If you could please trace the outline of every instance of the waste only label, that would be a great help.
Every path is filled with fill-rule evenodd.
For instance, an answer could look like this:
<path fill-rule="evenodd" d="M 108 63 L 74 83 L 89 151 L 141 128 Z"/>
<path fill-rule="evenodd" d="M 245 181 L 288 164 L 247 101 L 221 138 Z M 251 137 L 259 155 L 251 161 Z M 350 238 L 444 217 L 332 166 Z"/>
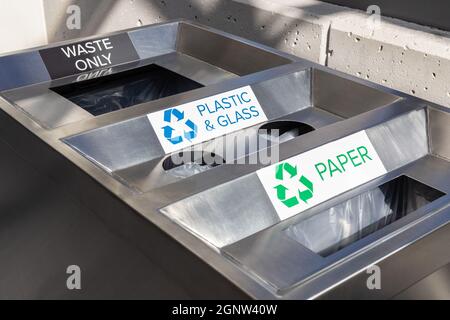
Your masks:
<path fill-rule="evenodd" d="M 164 110 L 149 114 L 148 118 L 165 152 L 170 153 L 223 135 L 238 130 L 258 124 L 267 120 L 266 116 L 250 86 L 241 88 L 185 104 L 171 107 Z"/>
<path fill-rule="evenodd" d="M 257 174 L 265 190 L 281 220 L 286 219 L 378 177 L 383 175 L 387 172 L 383 164 L 365 131 L 362 131 L 336 141 L 332 142 L 279 163 L 259 170 Z"/>
<path fill-rule="evenodd" d="M 123 33 L 81 42 L 67 44 L 62 46 L 43 49 L 39 51 L 42 59 L 52 79 L 55 79 L 76 74 L 87 72 L 98 69 L 108 68 L 117 65 L 138 60 L 139 57 L 127 33 Z"/>

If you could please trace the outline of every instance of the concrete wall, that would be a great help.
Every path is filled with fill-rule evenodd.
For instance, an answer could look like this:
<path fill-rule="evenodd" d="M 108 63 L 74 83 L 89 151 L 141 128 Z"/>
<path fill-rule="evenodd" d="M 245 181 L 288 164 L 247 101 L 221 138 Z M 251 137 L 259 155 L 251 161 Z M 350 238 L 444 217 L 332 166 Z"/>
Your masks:
<path fill-rule="evenodd" d="M 267 3 L 255 3 L 226 0 L 156 0 L 152 1 L 146 0 L 79 0 L 75 1 L 65 0 L 55 3 L 51 0 L 44 1 L 47 23 L 49 40 L 54 41 L 116 30 L 181 18 L 186 18 L 278 48 L 318 62 L 321 54 L 322 42 L 326 35 L 326 30 L 323 25 L 316 22 L 321 17 L 311 16 L 303 16 L 301 20 L 297 14 L 291 15 L 289 8 L 279 8 L 284 10 L 277 12 L 271 10 Z M 63 20 L 62 14 L 70 3 L 75 3 L 81 7 L 83 27 L 79 30 L 69 30 L 60 27 Z M 324 55 L 321 62 L 325 61 Z M 261 6 L 257 9 L 255 5 Z"/>
<path fill-rule="evenodd" d="M 429 1 L 419 0 L 322 0 L 322 1 L 353 8 L 362 10 L 366 10 L 369 5 L 377 5 L 383 8 L 383 15 L 390 17 L 396 18 L 411 22 L 417 23 L 426 26 L 430 26 L 450 31 L 450 22 L 448 14 L 450 11 L 450 1 L 446 0 L 433 0 Z"/>
<path fill-rule="evenodd" d="M 8 1 L 4 0 L 0 2 L 0 54 L 25 48 L 33 47 L 47 43 L 47 35 L 44 15 L 43 4 L 41 0 L 12 0 Z"/>
<path fill-rule="evenodd" d="M 437 30 L 390 18 L 383 18 L 380 22 L 363 12 L 313 0 L 115 0 L 27 0 L 31 1 L 43 1 L 48 41 L 52 42 L 180 18 L 186 18 L 242 36 L 356 76 L 450 107 L 450 33 Z M 81 8 L 81 30 L 68 30 L 66 26 L 67 7 L 74 4 Z"/>

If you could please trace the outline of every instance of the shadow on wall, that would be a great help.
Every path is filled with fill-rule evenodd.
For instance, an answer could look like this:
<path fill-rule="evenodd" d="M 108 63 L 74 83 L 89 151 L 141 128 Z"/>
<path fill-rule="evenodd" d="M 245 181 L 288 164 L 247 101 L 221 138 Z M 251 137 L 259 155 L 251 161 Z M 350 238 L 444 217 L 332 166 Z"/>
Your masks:
<path fill-rule="evenodd" d="M 96 1 L 88 0 L 70 0 L 55 2 L 51 0 L 44 0 L 44 7 L 47 24 L 49 42 L 54 42 L 82 37 L 171 20 L 182 18 L 198 22 L 273 47 L 308 58 L 317 55 L 311 51 L 319 50 L 322 30 L 315 24 L 307 22 L 316 19 L 312 16 L 306 17 L 298 16 L 293 18 L 260 9 L 231 0 L 100 0 Z M 81 16 L 82 26 L 80 30 L 69 30 L 66 26 L 66 21 L 69 16 L 66 12 L 69 5 L 78 5 L 81 9 Z M 318 3 L 311 5 L 298 7 L 324 16 L 337 14 L 348 9 L 341 7 Z M 312 33 L 311 39 L 307 36 Z"/>
<path fill-rule="evenodd" d="M 305 10 L 303 14 L 294 18 L 289 17 L 256 8 L 231 0 L 83 0 L 63 0 L 56 2 L 52 0 L 44 0 L 44 7 L 49 43 L 82 37 L 149 24 L 184 18 L 217 28 L 276 48 L 280 48 L 291 53 L 308 57 L 307 51 L 315 49 L 309 47 L 317 44 L 304 37 L 304 32 L 313 29 L 315 25 L 307 21 L 313 21 L 319 17 L 334 17 L 351 9 L 318 1 L 305 4 L 301 1 L 272 1 L 270 2 L 289 4 L 296 8 Z M 66 11 L 70 5 L 78 5 L 81 9 L 82 28 L 78 30 L 69 30 L 65 24 L 69 16 Z M 400 20 L 389 19 L 389 23 L 413 29 L 421 29 L 413 24 L 406 24 Z M 434 30 L 436 34 L 442 35 L 439 30 Z"/>
<path fill-rule="evenodd" d="M 310 51 L 318 50 L 322 37 L 320 28 L 316 24 L 308 22 L 324 17 L 335 17 L 351 9 L 318 1 L 303 3 L 303 1 L 270 1 L 275 3 L 288 4 L 305 11 L 302 15 L 293 18 L 270 12 L 270 8 L 266 11 L 231 0 L 81 0 L 63 0 L 56 2 L 52 0 L 44 0 L 44 7 L 49 43 L 93 35 L 181 18 L 192 20 L 213 27 L 307 58 L 311 58 L 316 53 Z M 80 6 L 82 26 L 80 30 L 69 30 L 65 24 L 69 15 L 66 11 L 70 5 Z M 400 20 L 389 19 L 389 23 L 413 29 L 420 29 L 420 25 L 408 24 Z M 307 34 L 313 33 L 313 39 L 308 38 Z M 443 35 L 439 30 L 434 30 L 436 34 Z"/>
<path fill-rule="evenodd" d="M 357 9 L 364 10 L 371 5 L 377 5 L 383 9 L 383 15 L 412 22 L 425 26 L 430 26 L 434 28 L 439 28 L 445 30 L 450 31 L 450 25 L 448 17 L 448 13 L 450 9 L 450 2 L 447 0 L 434 0 L 429 2 L 420 0 L 367 0 L 323 0 L 326 2 L 349 7 Z M 433 30 L 433 32 L 438 33 L 438 30 Z M 413 25 L 411 27 L 415 29 Z"/>

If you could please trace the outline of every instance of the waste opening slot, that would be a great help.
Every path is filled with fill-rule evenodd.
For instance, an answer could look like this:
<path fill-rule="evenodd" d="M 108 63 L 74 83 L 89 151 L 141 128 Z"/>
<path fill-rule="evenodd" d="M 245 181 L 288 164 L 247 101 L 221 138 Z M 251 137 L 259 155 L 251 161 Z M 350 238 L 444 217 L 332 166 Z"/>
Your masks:
<path fill-rule="evenodd" d="M 359 195 L 327 210 L 306 219 L 295 225 L 291 226 L 285 230 L 288 236 L 319 255 L 326 257 L 367 236 L 387 226 L 445 195 L 440 191 L 406 176 L 401 176 L 376 188 Z"/>
<path fill-rule="evenodd" d="M 53 88 L 51 90 L 59 94 L 93 115 L 97 116 L 143 103 L 203 87 L 203 85 L 174 72 L 154 64 L 115 74 Z"/>
<path fill-rule="evenodd" d="M 179 152 L 172 155 L 168 157 L 163 161 L 162 166 L 164 171 L 169 174 L 175 177 L 180 178 L 186 178 L 194 175 L 211 169 L 225 163 L 223 158 L 219 156 L 214 153 L 203 152 L 199 151 L 190 151 L 188 152 Z"/>
<path fill-rule="evenodd" d="M 279 121 L 273 121 L 265 124 L 258 129 L 258 135 L 263 138 L 269 141 L 273 142 L 277 141 L 280 143 L 285 142 L 315 130 L 313 127 L 305 123 L 295 121 L 285 120 Z"/>

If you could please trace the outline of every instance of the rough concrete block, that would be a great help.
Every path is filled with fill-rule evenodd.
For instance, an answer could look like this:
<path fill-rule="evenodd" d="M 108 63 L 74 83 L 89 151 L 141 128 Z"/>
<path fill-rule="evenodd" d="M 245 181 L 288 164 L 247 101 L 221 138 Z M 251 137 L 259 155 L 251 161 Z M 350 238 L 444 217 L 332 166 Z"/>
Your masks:
<path fill-rule="evenodd" d="M 444 36 L 443 32 L 415 25 L 394 19 L 383 19 L 376 27 L 368 21 L 368 16 L 360 12 L 351 11 L 333 18 L 330 31 L 327 56 L 327 65 L 333 68 L 433 102 L 448 106 L 450 106 L 450 84 L 449 80 L 450 62 L 450 39 Z"/>
<path fill-rule="evenodd" d="M 96 1 L 86 0 L 66 0 L 55 2 L 51 0 L 44 0 L 44 4 L 47 20 L 48 35 L 50 42 L 58 41 L 100 33 L 182 18 L 194 21 L 277 48 L 310 60 L 324 63 L 325 57 L 324 52 L 329 22 L 320 15 L 309 14 L 304 10 L 297 8 L 292 8 L 266 1 L 198 0 L 167 0 L 161 1 L 131 0 L 100 0 Z M 81 8 L 82 18 L 82 28 L 78 30 L 69 30 L 65 27 L 66 9 L 69 4 L 75 4 Z"/>

